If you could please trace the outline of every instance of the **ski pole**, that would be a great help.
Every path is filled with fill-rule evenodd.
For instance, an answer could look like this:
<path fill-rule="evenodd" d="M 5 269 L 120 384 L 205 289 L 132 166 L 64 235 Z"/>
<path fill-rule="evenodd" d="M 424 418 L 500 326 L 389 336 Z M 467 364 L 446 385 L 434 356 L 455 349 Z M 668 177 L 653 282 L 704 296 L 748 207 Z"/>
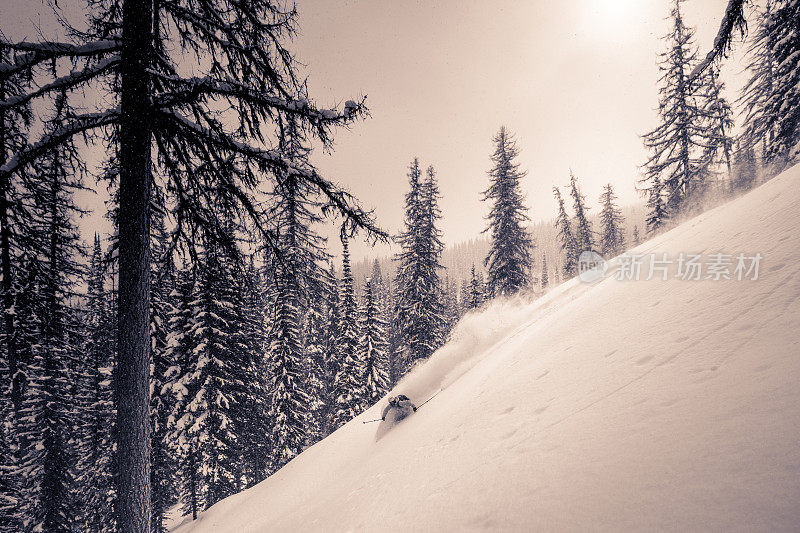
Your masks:
<path fill-rule="evenodd" d="M 364 421 L 361 423 L 365 424 L 377 422 L 382 421 L 382 419 L 376 419 L 374 420 Z"/>
<path fill-rule="evenodd" d="M 417 407 L 417 409 L 419 409 L 423 406 L 430 401 L 441 392 L 442 392 L 443 389 L 441 389 L 438 391 L 427 400 Z"/>

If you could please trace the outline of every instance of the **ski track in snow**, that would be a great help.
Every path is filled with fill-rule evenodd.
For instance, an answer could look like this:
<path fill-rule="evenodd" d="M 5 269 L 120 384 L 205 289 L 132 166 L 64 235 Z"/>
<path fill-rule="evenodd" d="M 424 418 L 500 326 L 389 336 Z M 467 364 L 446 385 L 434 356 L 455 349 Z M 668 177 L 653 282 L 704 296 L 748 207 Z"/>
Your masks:
<path fill-rule="evenodd" d="M 740 198 L 698 216 L 632 250 L 641 254 L 718 253 L 763 254 L 758 281 L 697 281 L 619 281 L 613 278 L 620 261 L 610 261 L 608 278 L 590 286 L 575 279 L 554 288 L 539 300 L 499 302 L 462 320 L 449 343 L 395 387 L 419 403 L 443 389 L 430 403 L 375 442 L 375 425 L 360 423 L 379 416 L 383 401 L 308 450 L 262 484 L 218 503 L 194 522 L 178 526 L 177 532 L 337 531 L 628 530 L 792 531 L 800 525 L 800 345 L 797 334 L 800 311 L 800 167 L 796 167 Z"/>

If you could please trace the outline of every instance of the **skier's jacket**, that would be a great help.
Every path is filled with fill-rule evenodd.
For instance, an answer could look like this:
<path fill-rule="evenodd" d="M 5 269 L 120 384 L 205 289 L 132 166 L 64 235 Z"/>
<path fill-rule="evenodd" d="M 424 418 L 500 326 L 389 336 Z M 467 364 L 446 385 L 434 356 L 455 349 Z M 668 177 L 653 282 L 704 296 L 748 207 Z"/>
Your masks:
<path fill-rule="evenodd" d="M 382 412 L 381 420 L 386 420 L 387 416 L 391 412 L 396 422 L 403 419 L 413 412 L 416 412 L 417 408 L 410 400 L 407 396 L 401 394 L 401 395 L 389 398 L 389 402 Z"/>

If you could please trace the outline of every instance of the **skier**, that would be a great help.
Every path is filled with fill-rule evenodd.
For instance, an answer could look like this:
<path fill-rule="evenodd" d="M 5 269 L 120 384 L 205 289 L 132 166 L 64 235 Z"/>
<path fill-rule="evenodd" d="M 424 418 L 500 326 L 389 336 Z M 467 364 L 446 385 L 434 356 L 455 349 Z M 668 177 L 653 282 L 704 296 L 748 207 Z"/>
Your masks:
<path fill-rule="evenodd" d="M 398 422 L 412 413 L 417 411 L 417 407 L 410 400 L 407 396 L 402 394 L 397 396 L 389 398 L 389 402 L 382 412 L 381 420 L 386 422 L 387 415 L 391 415 L 390 418 L 394 422 Z"/>

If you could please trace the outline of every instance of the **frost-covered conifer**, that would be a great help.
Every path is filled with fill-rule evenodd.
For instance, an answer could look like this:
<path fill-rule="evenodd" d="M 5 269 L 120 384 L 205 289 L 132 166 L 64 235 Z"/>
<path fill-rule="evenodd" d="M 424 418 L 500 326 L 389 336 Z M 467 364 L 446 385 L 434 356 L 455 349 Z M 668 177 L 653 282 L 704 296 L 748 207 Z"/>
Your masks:
<path fill-rule="evenodd" d="M 575 213 L 575 245 L 576 261 L 582 252 L 594 249 L 594 235 L 588 217 L 587 212 L 589 208 L 586 205 L 585 197 L 581 192 L 577 184 L 577 179 L 570 170 L 570 194 L 573 199 L 573 206 Z"/>
<path fill-rule="evenodd" d="M 494 167 L 489 171 L 490 185 L 483 193 L 482 200 L 493 202 L 488 216 L 489 224 L 485 232 L 490 232 L 491 246 L 484 263 L 488 270 L 488 292 L 494 296 L 510 296 L 520 291 L 530 283 L 530 273 L 533 261 L 531 257 L 533 242 L 527 231 L 525 224 L 529 219 L 519 181 L 528 173 L 521 170 L 516 160 L 519 154 L 514 137 L 502 126 L 494 139 L 495 148 L 491 158 Z"/>
<path fill-rule="evenodd" d="M 340 297 L 340 332 L 337 349 L 341 365 L 335 377 L 333 389 L 334 403 L 334 410 L 332 420 L 332 430 L 336 429 L 359 414 L 365 406 L 364 387 L 362 380 L 364 369 L 364 362 L 360 357 L 358 346 L 359 334 L 357 305 L 355 299 L 354 281 L 351 270 L 347 237 L 343 237 L 343 270 Z"/>
<path fill-rule="evenodd" d="M 749 48 L 751 77 L 743 90 L 742 96 L 745 112 L 745 126 L 744 139 L 750 147 L 761 141 L 766 161 L 775 164 L 780 168 L 784 163 L 796 160 L 800 152 L 800 31 L 797 21 L 800 17 L 800 0 L 775 0 L 767 2 L 759 13 L 757 27 Z"/>
<path fill-rule="evenodd" d="M 662 184 L 658 176 L 655 176 L 648 190 L 648 200 L 646 204 L 647 212 L 647 216 L 646 220 L 647 226 L 647 234 L 657 233 L 666 223 L 668 215 L 666 203 L 664 199 L 664 193 Z"/>
<path fill-rule="evenodd" d="M 358 344 L 358 358 L 363 366 L 361 382 L 364 388 L 362 395 L 365 401 L 365 407 L 371 406 L 387 393 L 389 387 L 388 376 L 388 363 L 387 344 L 385 336 L 386 322 L 382 316 L 374 284 L 372 278 L 367 278 L 363 291 L 362 303 L 359 315 L 359 324 L 360 336 Z"/>
<path fill-rule="evenodd" d="M 707 100 L 708 81 L 706 76 L 690 79 L 692 68 L 697 64 L 696 51 L 692 40 L 695 31 L 685 26 L 680 11 L 680 1 L 676 0 L 671 13 L 673 24 L 671 32 L 664 37 L 670 49 L 661 55 L 660 68 L 662 72 L 658 112 L 660 124 L 652 131 L 643 136 L 644 145 L 652 154 L 644 165 L 646 189 L 651 192 L 656 188 L 656 177 L 661 184 L 658 195 L 653 192 L 649 196 L 663 196 L 669 216 L 673 216 L 690 207 L 690 202 L 698 201 L 705 192 L 706 182 L 716 149 L 708 149 L 717 145 L 717 135 L 713 121 L 714 109 L 704 104 Z"/>
<path fill-rule="evenodd" d="M 578 246 L 573 233 L 571 220 L 566 211 L 564 201 L 560 191 L 557 187 L 553 187 L 554 195 L 558 204 L 558 212 L 555 224 L 559 231 L 559 237 L 562 251 L 564 255 L 563 272 L 564 279 L 569 279 L 575 275 L 577 271 L 577 264 Z"/>
<path fill-rule="evenodd" d="M 600 239 L 601 255 L 608 259 L 616 256 L 623 252 L 625 248 L 625 241 L 624 218 L 621 211 L 615 202 L 616 198 L 611 184 L 606 184 L 600 198 L 600 203 L 602 207 L 600 215 L 601 232 Z"/>
<path fill-rule="evenodd" d="M 418 361 L 426 359 L 441 345 L 444 319 L 441 299 L 441 282 L 438 271 L 442 268 L 440 263 L 442 250 L 441 234 L 436 225 L 441 216 L 438 205 L 439 194 L 434 168 L 430 166 L 424 179 L 418 162 L 415 158 L 409 168 L 409 183 L 410 189 L 405 198 L 405 216 L 404 229 L 396 239 L 402 251 L 394 257 L 398 264 L 395 282 L 395 312 L 398 334 L 398 367 L 401 376 Z"/>
<path fill-rule="evenodd" d="M 85 441 L 82 459 L 85 463 L 84 476 L 80 484 L 93 488 L 85 494 L 83 528 L 88 532 L 99 533 L 114 528 L 114 519 L 112 506 L 115 493 L 113 478 L 113 427 L 115 420 L 112 389 L 112 375 L 114 363 L 114 349 L 113 312 L 111 296 L 105 285 L 106 273 L 99 236 L 95 235 L 94 245 L 88 275 L 87 310 L 85 324 L 86 337 L 87 379 L 84 397 L 85 404 L 83 418 Z"/>

